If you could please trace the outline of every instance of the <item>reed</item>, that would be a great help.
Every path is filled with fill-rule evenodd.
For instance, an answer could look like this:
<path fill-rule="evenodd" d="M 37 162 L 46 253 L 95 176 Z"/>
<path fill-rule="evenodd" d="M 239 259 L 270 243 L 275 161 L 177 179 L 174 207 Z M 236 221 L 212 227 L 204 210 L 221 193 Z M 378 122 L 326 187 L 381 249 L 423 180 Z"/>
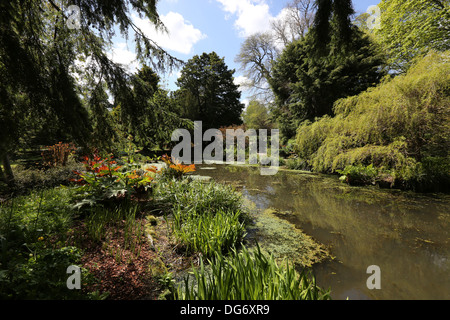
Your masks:
<path fill-rule="evenodd" d="M 179 208 L 174 213 L 173 223 L 172 225 L 173 233 L 178 241 L 186 247 L 187 251 L 192 252 L 200 252 L 206 257 L 211 257 L 218 253 L 224 253 L 241 242 L 246 235 L 244 223 L 240 221 L 241 219 L 241 211 L 232 212 L 221 210 L 213 214 L 205 214 L 204 212 L 190 211 L 187 213 Z"/>
<path fill-rule="evenodd" d="M 240 251 L 232 250 L 231 256 L 225 257 L 217 252 L 212 259 L 207 261 L 207 267 L 202 259 L 200 259 L 200 268 L 193 268 L 192 273 L 184 278 L 184 284 L 171 288 L 172 297 L 177 300 L 331 300 L 330 292 L 317 287 L 314 277 L 305 270 L 299 273 L 288 263 L 284 266 L 278 265 L 272 256 L 265 256 L 257 245 L 255 250 L 250 250 L 244 247 Z"/>

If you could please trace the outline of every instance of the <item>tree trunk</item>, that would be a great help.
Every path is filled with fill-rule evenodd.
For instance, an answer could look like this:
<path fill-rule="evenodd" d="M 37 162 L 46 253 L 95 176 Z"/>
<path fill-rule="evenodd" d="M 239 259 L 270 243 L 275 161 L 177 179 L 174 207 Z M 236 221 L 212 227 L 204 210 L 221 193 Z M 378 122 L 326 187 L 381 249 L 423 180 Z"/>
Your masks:
<path fill-rule="evenodd" d="M 6 182 L 10 185 L 14 184 L 14 176 L 10 163 L 9 157 L 7 153 L 4 153 L 1 158 L 3 166 L 5 173 Z"/>

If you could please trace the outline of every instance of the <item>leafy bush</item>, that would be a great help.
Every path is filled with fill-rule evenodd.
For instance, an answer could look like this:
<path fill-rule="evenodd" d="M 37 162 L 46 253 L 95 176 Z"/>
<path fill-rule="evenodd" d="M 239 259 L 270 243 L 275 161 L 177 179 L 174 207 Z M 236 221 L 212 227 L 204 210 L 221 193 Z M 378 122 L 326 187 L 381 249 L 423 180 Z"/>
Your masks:
<path fill-rule="evenodd" d="M 76 248 L 62 246 L 68 230 L 72 226 L 73 213 L 71 209 L 70 202 L 74 193 L 71 188 L 55 188 L 55 189 L 31 191 L 31 195 L 14 198 L 0 206 L 0 245 L 1 249 L 0 264 L 0 299 L 52 299 L 81 298 L 83 293 L 68 290 L 66 284 L 67 276 L 66 269 L 71 265 L 76 265 L 80 262 L 81 252 Z"/>
<path fill-rule="evenodd" d="M 200 262 L 200 268 L 193 270 L 193 279 L 190 283 L 191 276 L 185 276 L 184 285 L 171 288 L 172 298 L 179 300 L 327 300 L 331 299 L 329 293 L 317 287 L 314 278 L 309 277 L 305 271 L 299 275 L 293 267 L 288 264 L 284 267 L 278 265 L 272 256 L 266 257 L 258 247 L 255 251 L 251 252 L 244 247 L 240 252 L 233 251 L 229 258 L 217 253 L 212 260 L 208 260 L 211 269 L 205 267 L 202 258 Z"/>
<path fill-rule="evenodd" d="M 418 62 L 406 74 L 390 80 L 386 79 L 382 84 L 356 96 L 340 100 L 334 106 L 335 118 L 326 116 L 313 123 L 305 122 L 297 130 L 296 151 L 300 159 L 306 160 L 314 172 L 336 172 L 350 166 L 368 166 L 372 164 L 374 168 L 380 169 L 384 176 L 389 174 L 396 187 L 415 188 L 432 180 L 434 184 L 444 185 L 450 176 L 450 172 L 446 166 L 434 167 L 428 159 L 443 159 L 445 163 L 449 163 L 450 137 L 450 52 L 440 53 L 432 53 Z"/>
<path fill-rule="evenodd" d="M 309 165 L 307 161 L 299 158 L 289 158 L 291 159 L 286 159 L 285 162 L 286 167 L 291 170 L 309 170 Z"/>
<path fill-rule="evenodd" d="M 14 192 L 17 194 L 23 194 L 33 189 L 44 188 L 52 188 L 61 185 L 68 185 L 70 179 L 76 178 L 74 171 L 80 170 L 83 167 L 79 164 L 74 162 L 69 162 L 66 166 L 62 166 L 46 169 L 26 169 L 21 166 L 16 166 L 13 170 L 15 178 L 15 182 L 12 189 L 5 190 L 5 192 Z"/>
<path fill-rule="evenodd" d="M 35 300 L 48 299 L 59 299 L 57 300 L 87 298 L 80 290 L 68 290 L 66 282 L 69 276 L 66 272 L 69 266 L 79 264 L 81 260 L 81 252 L 76 247 L 65 247 L 57 249 L 45 249 L 29 255 L 29 259 L 23 259 L 19 262 L 15 261 L 9 264 L 7 270 L 0 270 L 0 298 L 5 299 L 31 299 Z"/>
<path fill-rule="evenodd" d="M 188 173 L 193 172 L 196 170 L 195 166 L 194 164 L 190 165 L 185 165 L 181 163 L 173 162 L 171 158 L 166 155 L 162 155 L 161 159 L 166 165 L 167 166 L 163 169 L 161 173 L 164 178 L 169 179 L 169 180 L 174 178 L 176 179 L 180 179 Z"/>
<path fill-rule="evenodd" d="M 133 194 L 144 193 L 150 189 L 157 169 L 153 166 L 149 167 L 144 170 L 140 169 L 139 165 L 127 164 L 119 165 L 116 161 L 111 158 L 103 158 L 95 155 L 91 158 L 85 156 L 83 163 L 86 169 L 73 172 L 78 175 L 78 179 L 71 179 L 71 181 L 79 185 L 77 190 L 80 195 L 80 201 L 74 206 L 78 209 L 82 208 L 88 205 L 92 206 L 97 204 L 97 202 L 117 197 L 123 195 L 129 198 Z"/>
<path fill-rule="evenodd" d="M 352 185 L 357 185 L 374 184 L 376 179 L 378 175 L 378 171 L 372 164 L 366 167 L 362 165 L 352 166 L 348 166 L 343 170 L 338 170 L 336 171 L 342 175 L 341 180 L 342 180 Z"/>

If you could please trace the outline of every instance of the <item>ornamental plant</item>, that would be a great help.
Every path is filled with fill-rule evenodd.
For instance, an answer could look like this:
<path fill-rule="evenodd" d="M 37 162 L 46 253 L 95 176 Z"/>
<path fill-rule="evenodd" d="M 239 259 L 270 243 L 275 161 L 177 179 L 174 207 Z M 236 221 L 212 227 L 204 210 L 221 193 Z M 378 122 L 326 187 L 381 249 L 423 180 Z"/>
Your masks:
<path fill-rule="evenodd" d="M 186 174 L 191 172 L 195 172 L 196 170 L 195 164 L 189 165 L 185 165 L 178 161 L 174 161 L 166 154 L 161 157 L 161 159 L 166 165 L 166 167 L 167 168 L 163 169 L 163 175 L 166 177 L 180 179 Z"/>
<path fill-rule="evenodd" d="M 83 193 L 84 199 L 75 206 L 81 206 L 85 204 L 93 204 L 100 200 L 108 199 L 116 197 L 122 194 L 129 198 L 132 194 L 145 193 L 150 188 L 154 179 L 153 175 L 159 171 L 154 167 L 150 167 L 144 170 L 137 169 L 135 165 L 130 164 L 120 165 L 114 160 L 112 156 L 107 158 L 102 158 L 96 154 L 91 157 L 85 156 L 83 163 L 86 169 L 82 171 L 73 171 L 79 178 L 70 180 L 80 186 L 79 191 Z"/>

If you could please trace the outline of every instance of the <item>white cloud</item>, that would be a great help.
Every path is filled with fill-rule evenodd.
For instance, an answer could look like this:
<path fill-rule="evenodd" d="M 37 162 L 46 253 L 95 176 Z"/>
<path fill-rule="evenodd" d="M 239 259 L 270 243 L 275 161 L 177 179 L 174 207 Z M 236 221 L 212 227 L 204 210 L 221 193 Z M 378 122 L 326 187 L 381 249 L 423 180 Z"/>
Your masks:
<path fill-rule="evenodd" d="M 193 51 L 193 46 L 199 41 L 207 37 L 207 36 L 197 29 L 179 13 L 170 12 L 166 15 L 159 16 L 169 32 L 167 33 L 156 31 L 154 25 L 148 21 L 137 16 L 138 15 L 133 15 L 133 21 L 144 33 L 148 37 L 157 43 L 158 45 L 167 50 L 172 50 L 184 54 L 189 54 Z"/>
<path fill-rule="evenodd" d="M 222 4 L 222 9 L 229 14 L 225 17 L 230 19 L 230 15 L 236 15 L 237 17 L 235 22 L 235 26 L 239 32 L 239 36 L 246 37 L 258 32 L 265 32 L 270 30 L 270 22 L 273 18 L 270 13 L 269 6 L 264 0 L 216 0 Z"/>
<path fill-rule="evenodd" d="M 114 62 L 123 65 L 127 70 L 128 71 L 132 73 L 136 71 L 137 70 L 139 65 L 137 61 L 137 57 L 135 53 L 131 51 L 127 48 L 127 44 L 124 42 L 120 43 L 116 43 L 111 52 L 108 53 L 108 58 L 112 60 Z"/>
<path fill-rule="evenodd" d="M 239 76 L 234 78 L 234 84 L 238 85 L 242 91 L 247 90 L 250 86 L 250 82 L 251 82 L 247 77 L 243 76 Z"/>

